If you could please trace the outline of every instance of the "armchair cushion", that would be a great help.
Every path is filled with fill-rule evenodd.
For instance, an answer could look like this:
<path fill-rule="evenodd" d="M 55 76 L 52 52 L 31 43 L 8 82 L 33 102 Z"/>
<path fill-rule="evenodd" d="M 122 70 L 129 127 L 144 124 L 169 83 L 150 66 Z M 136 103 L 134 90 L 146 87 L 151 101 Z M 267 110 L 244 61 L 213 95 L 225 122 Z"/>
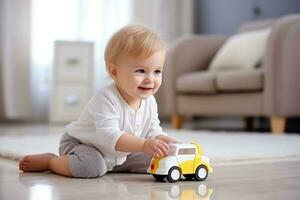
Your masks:
<path fill-rule="evenodd" d="M 248 70 L 224 70 L 216 75 L 216 86 L 218 90 L 218 91 L 225 92 L 239 92 L 262 91 L 263 89 L 263 73 L 262 69 L 252 69 Z"/>
<path fill-rule="evenodd" d="M 215 75 L 213 72 L 207 71 L 198 71 L 200 72 L 195 72 L 186 74 L 179 76 L 176 82 L 176 88 L 178 92 L 185 93 L 202 93 L 206 94 L 217 93 L 217 90 L 215 86 Z"/>
<path fill-rule="evenodd" d="M 236 69 L 234 70 L 207 71 L 194 72 L 183 75 L 177 78 L 176 86 L 177 92 L 181 93 L 198 94 L 217 94 L 223 92 L 250 92 L 254 91 L 255 92 L 263 90 L 263 73 L 262 69 L 254 69 L 246 70 Z"/>
<path fill-rule="evenodd" d="M 265 51 L 268 37 L 271 31 L 271 27 L 259 30 L 246 32 L 235 35 L 229 38 L 216 54 L 213 59 L 209 66 L 209 70 L 214 70 L 232 68 L 244 68 L 249 69 L 254 68 L 257 63 L 262 59 Z"/>

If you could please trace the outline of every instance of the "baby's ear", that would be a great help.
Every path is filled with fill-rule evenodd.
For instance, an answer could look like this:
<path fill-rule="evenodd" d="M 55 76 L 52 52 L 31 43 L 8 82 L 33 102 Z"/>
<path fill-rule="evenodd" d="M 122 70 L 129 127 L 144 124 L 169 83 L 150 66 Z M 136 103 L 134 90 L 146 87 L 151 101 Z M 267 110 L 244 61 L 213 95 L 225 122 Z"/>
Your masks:
<path fill-rule="evenodd" d="M 109 63 L 108 65 L 109 73 L 112 78 L 116 78 L 117 76 L 117 72 L 116 65 L 112 63 Z"/>

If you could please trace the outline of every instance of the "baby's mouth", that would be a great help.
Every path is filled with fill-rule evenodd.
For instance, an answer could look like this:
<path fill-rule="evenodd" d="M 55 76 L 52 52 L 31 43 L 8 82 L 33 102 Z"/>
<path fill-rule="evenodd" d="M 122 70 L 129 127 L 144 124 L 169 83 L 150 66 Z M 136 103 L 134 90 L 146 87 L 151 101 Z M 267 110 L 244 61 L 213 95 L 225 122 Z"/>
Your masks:
<path fill-rule="evenodd" d="M 146 87 L 139 87 L 137 88 L 143 91 L 150 91 L 154 88 Z"/>

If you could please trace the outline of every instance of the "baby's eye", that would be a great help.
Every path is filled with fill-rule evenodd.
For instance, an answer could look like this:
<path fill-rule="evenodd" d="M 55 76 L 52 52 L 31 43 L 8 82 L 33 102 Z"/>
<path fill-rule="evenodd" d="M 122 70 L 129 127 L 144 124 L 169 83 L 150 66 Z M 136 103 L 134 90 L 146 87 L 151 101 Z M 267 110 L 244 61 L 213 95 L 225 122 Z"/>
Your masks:
<path fill-rule="evenodd" d="M 145 73 L 145 70 L 143 69 L 139 69 L 134 72 L 141 73 Z"/>
<path fill-rule="evenodd" d="M 153 72 L 157 75 L 161 74 L 161 70 L 156 70 Z"/>

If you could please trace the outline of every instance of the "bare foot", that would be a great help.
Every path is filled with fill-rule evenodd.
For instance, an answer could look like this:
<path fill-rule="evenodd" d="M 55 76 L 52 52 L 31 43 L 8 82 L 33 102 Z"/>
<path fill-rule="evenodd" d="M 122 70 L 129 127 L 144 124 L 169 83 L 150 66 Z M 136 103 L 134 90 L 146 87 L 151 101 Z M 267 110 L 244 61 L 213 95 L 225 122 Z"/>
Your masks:
<path fill-rule="evenodd" d="M 43 154 L 29 155 L 22 158 L 22 159 L 19 163 L 19 170 L 21 170 L 25 172 L 36 172 L 49 171 L 49 163 L 50 159 L 58 157 L 54 154 L 50 153 L 45 153 Z"/>

